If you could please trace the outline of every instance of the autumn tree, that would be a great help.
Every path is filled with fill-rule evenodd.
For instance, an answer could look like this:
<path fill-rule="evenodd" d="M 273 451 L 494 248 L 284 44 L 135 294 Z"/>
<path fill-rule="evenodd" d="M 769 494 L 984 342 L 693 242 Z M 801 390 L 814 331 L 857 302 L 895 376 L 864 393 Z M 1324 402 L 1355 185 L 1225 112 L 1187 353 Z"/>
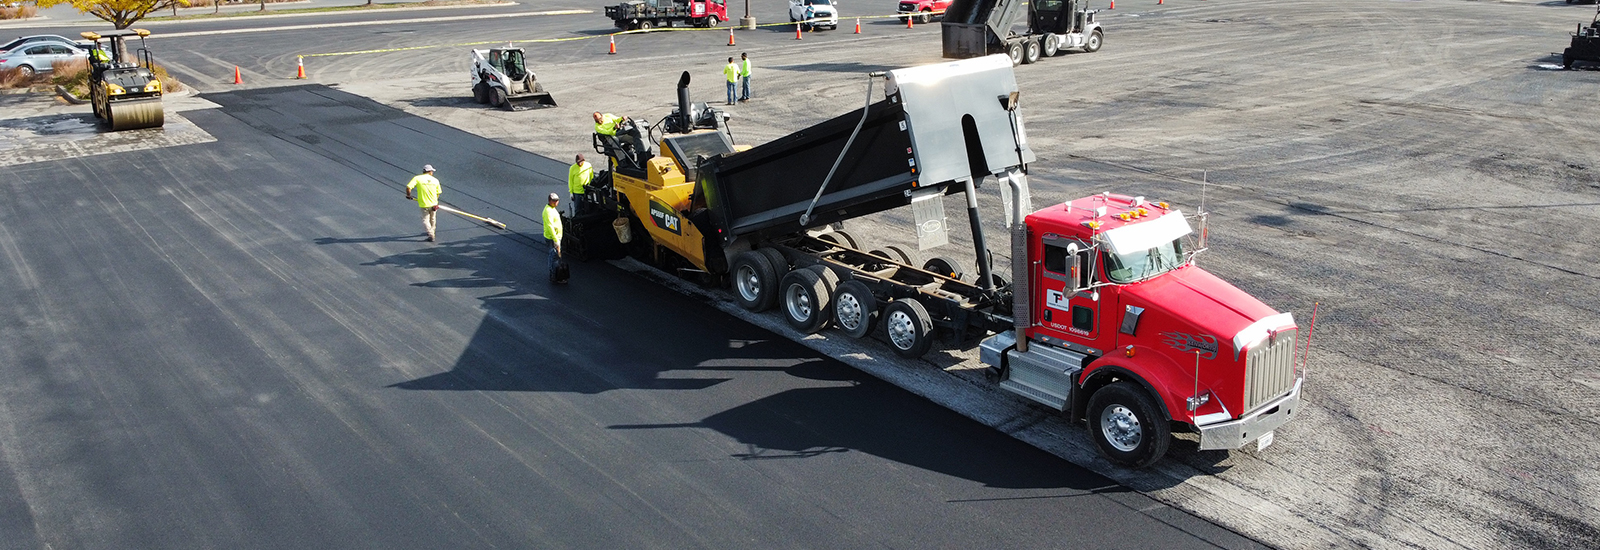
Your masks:
<path fill-rule="evenodd" d="M 154 11 L 171 8 L 175 10 L 179 6 L 189 6 L 188 0 L 34 0 L 36 7 L 47 8 L 62 4 L 69 4 L 82 13 L 92 15 L 114 25 L 116 29 L 125 29 Z"/>

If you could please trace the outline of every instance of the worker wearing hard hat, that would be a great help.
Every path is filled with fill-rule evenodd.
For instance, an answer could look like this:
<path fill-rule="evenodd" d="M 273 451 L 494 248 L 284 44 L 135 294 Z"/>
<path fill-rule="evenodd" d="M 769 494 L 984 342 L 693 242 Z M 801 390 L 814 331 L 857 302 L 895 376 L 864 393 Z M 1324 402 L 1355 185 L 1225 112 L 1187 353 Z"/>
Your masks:
<path fill-rule="evenodd" d="M 440 181 L 433 176 L 435 169 L 430 165 L 424 165 L 423 173 L 412 178 L 406 187 L 406 199 L 412 199 L 412 189 L 416 190 L 415 200 L 421 209 L 428 242 L 435 242 L 437 221 L 438 199 L 441 192 Z"/>
<path fill-rule="evenodd" d="M 595 133 L 603 135 L 615 137 L 618 125 L 622 121 L 622 117 L 607 113 L 594 112 L 593 116 L 595 124 Z"/>
<path fill-rule="evenodd" d="M 578 204 L 586 199 L 587 185 L 594 179 L 594 171 L 592 165 L 586 161 L 585 157 L 582 153 L 575 155 L 575 163 L 569 167 L 568 183 L 570 198 L 573 204 L 569 207 L 571 215 L 576 216 Z"/>
<path fill-rule="evenodd" d="M 559 209 L 559 195 L 553 192 L 548 197 L 548 202 L 543 211 L 542 221 L 544 229 L 544 235 L 549 246 L 548 262 L 549 274 L 549 279 L 552 283 L 563 284 L 567 282 L 566 276 L 558 276 L 558 267 L 561 262 L 561 243 L 563 235 L 561 216 Z"/>

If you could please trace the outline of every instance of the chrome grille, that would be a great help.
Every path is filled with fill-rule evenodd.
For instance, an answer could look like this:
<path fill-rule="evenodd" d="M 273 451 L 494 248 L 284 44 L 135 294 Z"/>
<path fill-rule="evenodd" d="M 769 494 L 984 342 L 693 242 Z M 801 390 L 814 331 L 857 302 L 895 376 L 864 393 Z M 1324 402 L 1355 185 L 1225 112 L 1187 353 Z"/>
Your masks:
<path fill-rule="evenodd" d="M 1287 330 L 1278 333 L 1275 338 L 1270 337 L 1260 342 L 1248 352 L 1245 368 L 1244 413 L 1251 412 L 1261 405 L 1283 395 L 1291 389 L 1295 381 L 1294 356 L 1297 330 Z"/>

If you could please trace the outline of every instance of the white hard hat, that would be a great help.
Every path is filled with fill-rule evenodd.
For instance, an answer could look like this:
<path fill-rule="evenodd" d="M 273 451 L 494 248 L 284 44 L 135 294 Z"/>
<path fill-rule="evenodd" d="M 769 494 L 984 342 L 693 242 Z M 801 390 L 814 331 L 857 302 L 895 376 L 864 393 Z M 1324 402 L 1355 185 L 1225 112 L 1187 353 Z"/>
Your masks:
<path fill-rule="evenodd" d="M 559 201 L 559 197 L 557 193 L 552 192 L 549 196 L 549 200 L 552 201 Z"/>
<path fill-rule="evenodd" d="M 424 173 L 425 172 L 433 172 L 435 171 L 434 167 L 430 164 L 425 164 L 423 168 Z"/>

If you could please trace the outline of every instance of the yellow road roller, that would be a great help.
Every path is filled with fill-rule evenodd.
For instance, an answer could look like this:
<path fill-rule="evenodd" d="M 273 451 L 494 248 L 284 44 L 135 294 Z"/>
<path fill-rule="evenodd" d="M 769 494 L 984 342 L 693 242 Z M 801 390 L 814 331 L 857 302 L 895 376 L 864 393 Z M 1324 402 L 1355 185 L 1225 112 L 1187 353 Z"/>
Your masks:
<path fill-rule="evenodd" d="M 80 33 L 84 39 L 95 42 L 90 54 L 91 71 L 89 85 L 94 114 L 115 131 L 161 127 L 165 121 L 162 103 L 162 85 L 153 70 L 150 50 L 145 45 L 145 38 L 151 33 L 143 29 L 122 29 L 103 33 L 89 32 Z M 138 37 L 140 42 L 137 51 L 129 51 L 127 37 Z"/>

